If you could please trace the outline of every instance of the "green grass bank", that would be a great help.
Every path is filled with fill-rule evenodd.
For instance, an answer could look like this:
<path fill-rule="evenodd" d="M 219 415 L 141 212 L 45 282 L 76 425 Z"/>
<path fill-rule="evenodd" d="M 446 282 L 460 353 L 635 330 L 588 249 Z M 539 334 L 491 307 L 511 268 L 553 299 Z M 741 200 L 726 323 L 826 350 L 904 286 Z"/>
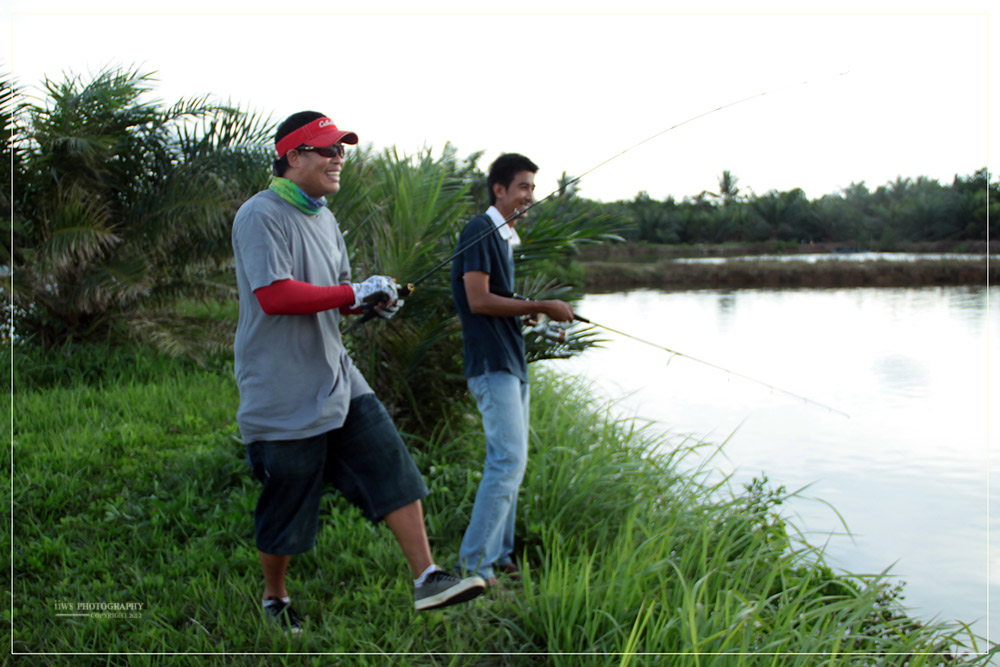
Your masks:
<path fill-rule="evenodd" d="M 140 351 L 126 354 L 99 349 L 67 359 L 33 359 L 15 365 L 12 458 L 12 534 L 5 535 L 4 553 L 12 553 L 12 606 L 6 611 L 14 655 L 31 664 L 194 664 L 209 660 L 221 663 L 472 665 L 988 665 L 984 641 L 961 627 L 916 622 L 905 613 L 892 577 L 843 577 L 827 567 L 821 550 L 800 540 L 781 510 L 787 492 L 763 479 L 742 490 L 712 485 L 680 463 L 684 456 L 701 456 L 702 444 L 657 438 L 592 401 L 585 385 L 538 373 L 533 386 L 532 456 L 522 491 L 519 521 L 524 582 L 499 595 L 447 610 L 418 614 L 412 610 L 412 585 L 403 559 L 388 529 L 372 526 L 337 494 L 327 495 L 317 548 L 292 563 L 289 589 L 307 620 L 307 634 L 290 639 L 262 622 L 259 612 L 260 577 L 253 540 L 252 513 L 258 486 L 247 469 L 234 420 L 238 397 L 227 362 L 204 368 Z M 428 530 L 439 563 L 453 564 L 480 476 L 482 436 L 470 402 L 464 416 L 441 426 L 428 438 L 406 437 L 432 493 L 425 502 Z"/>

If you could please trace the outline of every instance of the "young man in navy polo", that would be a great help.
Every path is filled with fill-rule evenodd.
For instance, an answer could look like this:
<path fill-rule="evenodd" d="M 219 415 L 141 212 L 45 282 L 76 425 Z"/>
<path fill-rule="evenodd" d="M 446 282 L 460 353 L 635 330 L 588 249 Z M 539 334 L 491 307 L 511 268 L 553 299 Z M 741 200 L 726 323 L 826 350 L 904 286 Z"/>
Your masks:
<path fill-rule="evenodd" d="M 489 586 L 497 585 L 497 571 L 517 577 L 518 569 L 512 560 L 518 492 L 524 475 L 528 454 L 529 398 L 528 374 L 520 317 L 543 314 L 557 321 L 571 321 L 575 315 L 569 305 L 559 300 L 529 301 L 500 295 L 514 293 L 514 248 L 521 242 L 514 226 L 534 200 L 534 176 L 539 167 L 520 154 L 503 154 L 490 167 L 487 182 L 491 204 L 487 212 L 468 221 L 460 236 L 451 273 L 452 294 L 463 328 L 464 372 L 482 417 L 486 440 L 485 466 L 472 514 L 460 548 L 460 568 L 481 576 Z"/>

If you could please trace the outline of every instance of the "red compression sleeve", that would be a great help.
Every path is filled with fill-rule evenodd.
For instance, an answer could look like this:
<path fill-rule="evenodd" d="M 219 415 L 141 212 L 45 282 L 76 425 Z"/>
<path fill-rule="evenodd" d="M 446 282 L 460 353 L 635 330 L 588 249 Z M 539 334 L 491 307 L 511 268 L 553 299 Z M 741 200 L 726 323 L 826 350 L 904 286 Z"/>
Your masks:
<path fill-rule="evenodd" d="M 335 308 L 345 311 L 355 302 L 355 295 L 351 285 L 320 286 L 288 279 L 279 281 L 253 291 L 262 309 L 267 315 L 298 315 L 313 314 Z"/>

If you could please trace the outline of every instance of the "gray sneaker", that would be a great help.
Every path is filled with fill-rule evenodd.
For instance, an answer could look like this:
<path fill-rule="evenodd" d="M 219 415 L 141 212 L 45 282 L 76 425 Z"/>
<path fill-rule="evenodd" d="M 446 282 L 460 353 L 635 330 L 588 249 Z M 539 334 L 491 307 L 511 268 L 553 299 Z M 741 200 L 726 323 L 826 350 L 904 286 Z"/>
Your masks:
<path fill-rule="evenodd" d="M 415 607 L 417 611 L 439 608 L 471 600 L 484 592 L 485 588 L 485 581 L 480 577 L 476 576 L 460 579 L 444 571 L 438 570 L 428 575 L 425 580 L 415 591 Z"/>

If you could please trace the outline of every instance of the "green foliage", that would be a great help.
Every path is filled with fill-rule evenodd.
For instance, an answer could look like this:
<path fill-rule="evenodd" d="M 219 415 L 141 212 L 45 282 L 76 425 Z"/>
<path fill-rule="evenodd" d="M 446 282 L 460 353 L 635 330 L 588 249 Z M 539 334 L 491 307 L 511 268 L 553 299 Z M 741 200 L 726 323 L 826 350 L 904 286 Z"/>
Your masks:
<path fill-rule="evenodd" d="M 548 377 L 533 392 L 532 462 L 524 486 L 522 518 L 527 580 L 508 625 L 529 647 L 554 653 L 552 664 L 580 664 L 576 652 L 653 653 L 655 664 L 813 664 L 814 655 L 824 655 L 824 664 L 951 664 L 956 635 L 941 635 L 942 627 L 926 626 L 907 617 L 900 604 L 900 587 L 889 576 L 859 577 L 837 575 L 824 563 L 823 552 L 799 540 L 779 508 L 791 495 L 760 478 L 736 493 L 723 484 L 705 485 L 700 470 L 681 474 L 680 463 L 703 445 L 647 436 L 631 422 L 615 420 L 607 409 L 593 404 L 585 388 L 573 381 Z M 633 658 L 643 664 L 644 656 L 621 656 L 623 665 Z"/>
<path fill-rule="evenodd" d="M 13 347 L 9 345 L 0 348 L 0 363 L 6 368 L 12 368 L 15 390 L 81 386 L 101 387 L 110 383 L 151 382 L 166 372 L 178 369 L 193 370 L 197 365 L 193 359 L 186 357 L 175 359 L 158 350 L 128 342 L 117 345 L 109 342 L 81 343 L 67 343 L 47 349 L 28 345 Z M 216 358 L 215 363 L 224 367 L 225 363 Z"/>
<path fill-rule="evenodd" d="M 292 560 L 289 590 L 306 618 L 307 634 L 292 640 L 265 624 L 259 613 L 260 573 L 253 543 L 252 509 L 260 486 L 250 473 L 231 418 L 239 400 L 229 372 L 210 372 L 183 361 L 136 350 L 135 357 L 158 366 L 155 372 L 137 374 L 115 360 L 119 351 L 92 349 L 93 363 L 109 368 L 99 387 L 82 377 L 44 388 L 25 383 L 15 397 L 11 533 L 4 534 L 2 547 L 13 557 L 12 647 L 35 662 L 59 664 L 59 653 L 93 653 L 94 664 L 118 664 L 108 653 L 136 654 L 119 661 L 158 664 L 168 652 L 179 662 L 239 661 L 242 654 L 339 653 L 352 655 L 317 657 L 319 665 L 346 659 L 362 664 L 602 664 L 811 665 L 821 653 L 823 665 L 985 665 L 989 659 L 981 640 L 960 628 L 908 619 L 899 601 L 899 586 L 887 575 L 863 578 L 836 574 L 824 564 L 822 552 L 800 541 L 779 508 L 790 495 L 761 479 L 739 491 L 705 483 L 703 473 L 681 463 L 707 446 L 652 436 L 590 400 L 585 386 L 546 375 L 533 376 L 531 460 L 521 493 L 517 549 L 526 579 L 503 594 L 439 612 L 417 614 L 412 608 L 412 585 L 401 552 L 387 528 L 372 525 L 339 495 L 324 496 L 317 548 Z M 483 443 L 479 421 L 465 416 L 474 406 L 463 400 L 461 414 L 421 442 L 406 437 L 431 491 L 425 502 L 428 531 L 437 562 L 452 565 L 478 486 Z M 56 615 L 84 603 L 142 604 L 141 610 L 120 617 Z M 958 649 L 983 653 L 979 657 L 951 655 Z"/>
<path fill-rule="evenodd" d="M 801 224 L 806 216 L 808 202 L 803 191 L 799 188 L 788 192 L 771 192 L 764 196 L 754 199 L 751 205 L 758 221 L 758 225 L 763 225 L 768 231 L 769 237 L 773 239 L 786 240 L 796 237 L 796 224 Z M 751 240 L 761 240 L 759 237 Z"/>
<path fill-rule="evenodd" d="M 469 218 L 483 212 L 475 187 L 485 191 L 485 176 L 474 167 L 478 154 L 461 161 L 449 145 L 438 158 L 428 150 L 413 156 L 403 156 L 391 149 L 375 156 L 369 148 L 353 152 L 343 171 L 341 191 L 329 201 L 345 233 L 355 278 L 379 273 L 396 277 L 400 284 L 419 282 L 403 308 L 389 323 L 377 319 L 350 332 L 347 341 L 352 355 L 383 402 L 404 429 L 427 434 L 459 405 L 458 398 L 466 394 L 462 357 L 461 330 L 455 314 L 450 287 L 450 261 L 459 233 Z M 536 298 L 562 298 L 572 302 L 583 294 L 551 278 L 545 268 L 563 263 L 579 246 L 611 239 L 618 220 L 569 195 L 538 205 L 518 227 L 522 241 L 517 258 L 518 292 Z M 528 336 L 529 360 L 575 355 L 595 341 L 592 332 L 580 330 L 562 344 Z"/>
<path fill-rule="evenodd" d="M 134 70 L 107 69 L 86 83 L 77 77 L 46 83 L 46 104 L 24 104 L 12 82 L 4 80 L 0 92 L 12 137 L 14 246 L 7 248 L 14 272 L 4 276 L 6 292 L 14 297 L 4 313 L 17 323 L 3 338 L 73 356 L 76 341 L 119 347 L 129 340 L 149 342 L 169 354 L 190 356 L 205 364 L 230 354 L 234 327 L 232 314 L 188 307 L 191 303 L 232 302 L 234 295 L 230 233 L 233 216 L 240 204 L 266 184 L 271 126 L 255 116 L 201 99 L 181 101 L 169 108 L 148 99 L 152 78 Z M 437 159 L 428 151 L 405 157 L 390 149 L 379 155 L 364 147 L 349 154 L 338 194 L 329 199 L 350 247 L 354 276 L 363 278 L 376 273 L 395 276 L 404 284 L 426 276 L 393 323 L 373 323 L 351 334 L 347 344 L 374 387 L 403 426 L 428 432 L 465 391 L 461 361 L 461 338 L 450 295 L 448 261 L 462 225 L 485 208 L 485 176 L 475 165 L 481 153 L 460 160 L 449 145 Z M 523 293 L 572 299 L 580 295 L 549 279 L 538 283 L 536 265 L 556 265 L 579 245 L 608 239 L 615 220 L 567 192 L 539 208 L 521 231 L 525 241 L 518 261 Z M 588 346 L 591 337 L 582 332 L 562 346 L 533 339 L 530 359 L 570 355 Z"/>
<path fill-rule="evenodd" d="M 671 198 L 659 203 L 642 191 L 631 201 L 603 205 L 606 209 L 627 215 L 632 225 L 624 235 L 628 240 L 672 244 L 781 241 L 854 243 L 856 247 L 871 250 L 893 250 L 897 243 L 919 241 L 987 240 L 987 212 L 995 213 L 1000 203 L 1000 182 L 990 180 L 990 175 L 985 168 L 968 177 L 957 176 L 950 187 L 923 176 L 913 180 L 901 177 L 871 192 L 864 183 L 853 184 L 841 192 L 810 201 L 799 188 L 787 192 L 771 191 L 763 195 L 741 195 L 736 185 L 738 179 L 726 170 L 719 178 L 719 193 L 706 192 L 678 203 Z"/>
<path fill-rule="evenodd" d="M 373 274 L 394 275 L 402 285 L 416 280 L 449 256 L 452 244 L 468 208 L 468 186 L 459 175 L 452 151 L 435 160 L 428 150 L 412 158 L 401 156 L 391 149 L 377 156 L 366 150 L 354 153 L 342 172 L 342 190 L 330 199 L 331 207 L 341 224 L 350 252 L 353 275 L 359 280 Z M 402 427 L 430 430 L 442 415 L 451 412 L 455 399 L 463 393 L 459 327 L 454 322 L 446 267 L 416 287 L 403 309 L 389 323 L 377 319 L 356 329 L 346 339 L 352 355 L 375 390 Z"/>
<path fill-rule="evenodd" d="M 19 316 L 19 335 L 47 348 L 72 340 L 119 341 L 130 337 L 153 342 L 163 350 L 198 355 L 227 348 L 231 328 L 176 314 L 174 306 L 181 299 L 232 299 L 230 228 L 237 206 L 265 183 L 266 143 L 272 127 L 258 116 L 202 98 L 180 101 L 169 107 L 148 99 L 153 76 L 135 70 L 105 69 L 88 82 L 72 75 L 59 82 L 45 80 L 45 104 L 22 104 L 14 117 L 12 222 L 14 247 L 8 249 L 13 264 L 13 284 L 7 286 Z"/>
<path fill-rule="evenodd" d="M 24 150 L 23 145 L 24 132 L 22 127 L 15 123 L 15 119 L 23 115 L 27 106 L 23 93 L 15 81 L 8 74 L 2 73 L 0 77 L 0 117 L 2 117 L 4 137 L 2 161 L 0 165 L 0 176 L 5 184 L 13 184 L 13 174 L 23 173 Z M 13 202 L 17 195 L 13 193 L 9 187 L 4 187 L 0 193 L 0 232 L 5 240 L 0 258 L 0 266 L 11 267 L 11 248 L 7 245 L 11 236 L 13 220 Z"/>

